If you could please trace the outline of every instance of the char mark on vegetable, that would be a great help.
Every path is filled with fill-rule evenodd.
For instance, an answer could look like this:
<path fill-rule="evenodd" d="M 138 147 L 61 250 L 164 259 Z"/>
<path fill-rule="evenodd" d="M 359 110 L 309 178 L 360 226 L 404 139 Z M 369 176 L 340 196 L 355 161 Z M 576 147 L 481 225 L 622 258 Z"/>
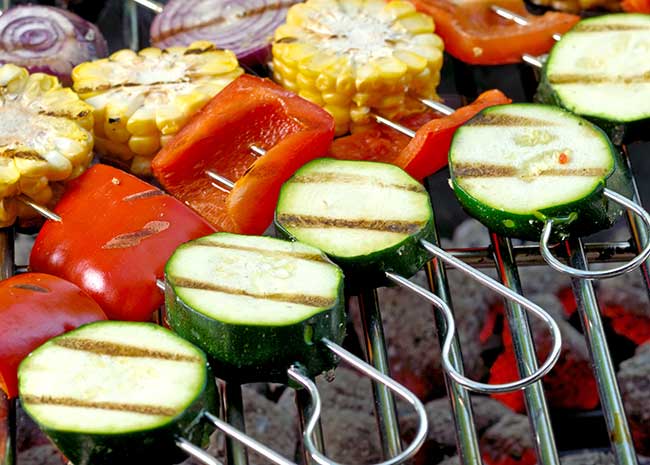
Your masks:
<path fill-rule="evenodd" d="M 332 307 L 335 303 L 335 299 L 325 297 L 301 294 L 279 293 L 257 293 L 235 288 L 225 286 L 221 286 L 217 284 L 198 281 L 174 276 L 168 278 L 174 286 L 190 289 L 202 290 L 249 297 L 274 301 L 297 304 L 321 308 Z"/>
<path fill-rule="evenodd" d="M 40 286 L 29 284 L 17 284 L 10 287 L 18 289 L 28 290 L 41 293 L 48 293 L 51 291 L 48 289 Z"/>
<path fill-rule="evenodd" d="M 646 72 L 642 74 L 624 76 L 618 75 L 594 74 L 549 74 L 548 79 L 551 84 L 614 84 L 629 84 L 646 83 L 650 82 L 650 72 Z"/>
<path fill-rule="evenodd" d="M 495 126 L 518 127 L 536 127 L 555 126 L 555 124 L 551 121 L 515 115 L 487 113 L 480 113 L 468 123 L 468 126 Z"/>
<path fill-rule="evenodd" d="M 17 150 L 9 148 L 0 147 L 0 156 L 3 158 L 9 158 L 29 160 L 36 161 L 46 161 L 38 152 L 29 150 Z"/>
<path fill-rule="evenodd" d="M 317 228 L 321 229 L 332 228 L 362 229 L 376 231 L 406 234 L 415 234 L 425 226 L 424 222 L 397 220 L 382 220 L 352 219 L 332 218 L 308 215 L 301 215 L 281 213 L 277 215 L 277 220 L 285 226 L 297 228 Z"/>
<path fill-rule="evenodd" d="M 22 401 L 28 404 L 37 405 L 47 405 L 97 409 L 135 413 L 158 416 L 174 416 L 178 413 L 177 409 L 152 405 L 142 404 L 131 404 L 106 401 L 102 402 L 88 401 L 74 398 L 64 397 L 40 396 L 27 394 L 22 396 Z"/>
<path fill-rule="evenodd" d="M 63 338 L 53 342 L 58 346 L 73 350 L 89 352 L 100 355 L 105 355 L 117 357 L 149 358 L 182 362 L 191 362 L 202 363 L 200 358 L 192 355 L 173 353 L 132 346 L 114 342 L 91 339 L 79 338 Z"/>
<path fill-rule="evenodd" d="M 122 200 L 126 202 L 155 197 L 164 195 L 164 192 L 158 189 L 153 189 L 129 195 L 124 197 Z"/>
<path fill-rule="evenodd" d="M 512 166 L 508 166 L 484 164 L 461 164 L 459 163 L 454 165 L 453 170 L 455 176 L 467 178 L 488 177 L 512 177 L 531 178 L 531 172 L 524 170 L 520 170 Z M 570 176 L 593 177 L 603 177 L 608 171 L 601 168 L 548 168 L 534 173 L 534 176 Z"/>
<path fill-rule="evenodd" d="M 151 221 L 144 225 L 143 230 L 122 234 L 114 237 L 101 247 L 104 249 L 116 249 L 127 248 L 139 245 L 143 240 L 156 234 L 166 230 L 170 227 L 170 223 L 166 221 Z"/>
<path fill-rule="evenodd" d="M 649 28 L 642 25 L 636 24 L 585 24 L 579 23 L 572 29 L 571 33 L 578 32 L 601 32 L 624 31 L 647 31 Z"/>
<path fill-rule="evenodd" d="M 422 185 L 418 184 L 404 184 L 386 183 L 379 179 L 367 177 L 359 176 L 355 174 L 336 173 L 320 172 L 321 173 L 308 174 L 295 176 L 291 181 L 293 183 L 302 183 L 306 184 L 317 183 L 328 183 L 351 184 L 363 185 L 402 190 L 420 193 L 427 193 Z"/>
<path fill-rule="evenodd" d="M 264 256 L 282 258 L 292 258 L 326 263 L 330 263 L 323 255 L 296 251 L 280 251 L 261 249 L 253 247 L 236 244 L 223 243 L 202 239 L 198 239 L 191 244 L 194 246 L 201 246 L 218 248 L 257 253 Z"/>

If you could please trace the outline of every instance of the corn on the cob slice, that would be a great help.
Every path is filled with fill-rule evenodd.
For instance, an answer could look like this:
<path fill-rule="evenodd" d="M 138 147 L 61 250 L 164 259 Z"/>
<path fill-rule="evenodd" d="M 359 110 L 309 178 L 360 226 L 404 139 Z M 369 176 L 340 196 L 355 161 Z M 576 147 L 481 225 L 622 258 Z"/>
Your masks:
<path fill-rule="evenodd" d="M 276 81 L 307 99 L 322 106 L 333 115 L 336 123 L 336 135 L 343 134 L 355 126 L 369 123 L 369 113 L 373 111 L 391 118 L 398 118 L 423 109 L 416 97 L 435 99 L 443 55 L 443 42 L 434 32 L 434 24 L 430 17 L 417 12 L 412 4 L 406 1 L 362 0 L 309 0 L 289 8 L 286 23 L 276 30 L 273 48 L 273 74 Z"/>
<path fill-rule="evenodd" d="M 150 175 L 150 161 L 162 145 L 184 125 L 192 114 L 199 110 L 207 101 L 243 72 L 232 52 L 218 49 L 210 42 L 196 42 L 187 47 L 173 47 L 168 49 L 146 48 L 137 53 L 130 50 L 120 50 L 108 58 L 80 64 L 72 72 L 73 86 L 80 96 L 95 108 L 95 141 L 96 149 L 100 155 L 128 162 L 133 173 L 141 175 Z"/>
<path fill-rule="evenodd" d="M 21 222 L 28 223 L 30 219 L 38 216 L 37 212 L 17 201 L 15 197 L 21 194 L 27 195 L 41 205 L 52 206 L 55 200 L 53 185 L 74 178 L 86 169 L 92 158 L 93 139 L 91 130 L 93 126 L 93 108 L 79 98 L 71 89 L 63 88 L 57 78 L 41 73 L 29 74 L 26 69 L 10 64 L 0 66 L 0 228 L 13 224 L 18 216 Z"/>

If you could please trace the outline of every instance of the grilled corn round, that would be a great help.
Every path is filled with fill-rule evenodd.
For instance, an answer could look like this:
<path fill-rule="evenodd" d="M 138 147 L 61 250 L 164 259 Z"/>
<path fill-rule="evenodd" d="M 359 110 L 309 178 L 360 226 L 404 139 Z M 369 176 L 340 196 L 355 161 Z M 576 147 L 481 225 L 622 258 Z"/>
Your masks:
<path fill-rule="evenodd" d="M 416 11 L 413 5 L 406 1 L 394 1 L 387 3 L 382 0 L 309 0 L 289 8 L 286 23 L 276 30 L 273 48 L 273 76 L 280 84 L 307 99 L 324 107 L 336 120 L 336 135 L 344 134 L 356 126 L 368 123 L 373 111 L 390 118 L 397 118 L 423 110 L 417 98 L 437 99 L 436 88 L 439 82 L 443 56 L 443 42 L 434 32 L 433 18 Z"/>
<path fill-rule="evenodd" d="M 116 52 L 107 58 L 81 64 L 74 68 L 72 75 L 74 88 L 85 101 L 94 107 L 95 121 L 94 130 L 96 151 L 101 155 L 128 163 L 133 174 L 150 175 L 150 161 L 159 149 L 211 98 L 243 72 L 233 52 L 218 49 L 210 42 L 196 42 L 187 47 L 172 47 L 167 49 L 147 48 L 137 53 L 127 49 Z"/>
<path fill-rule="evenodd" d="M 63 88 L 56 77 L 40 73 L 31 74 L 24 68 L 9 64 L 0 67 L 0 228 L 12 225 L 17 217 L 28 222 L 30 218 L 38 217 L 38 213 L 15 198 L 24 194 L 43 206 L 50 206 L 54 203 L 57 184 L 76 177 L 86 169 L 92 158 L 93 139 L 92 135 L 93 119 L 93 108 L 84 102 L 70 89 Z"/>

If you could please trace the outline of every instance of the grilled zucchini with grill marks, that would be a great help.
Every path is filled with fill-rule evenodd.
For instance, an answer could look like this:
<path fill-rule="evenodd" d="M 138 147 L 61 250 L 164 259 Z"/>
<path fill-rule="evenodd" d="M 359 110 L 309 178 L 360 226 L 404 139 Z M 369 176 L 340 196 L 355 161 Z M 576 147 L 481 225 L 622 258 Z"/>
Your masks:
<path fill-rule="evenodd" d="M 627 129 L 648 132 L 650 116 L 650 14 L 609 14 L 580 21 L 554 46 L 545 64 L 536 98 L 541 102 L 555 104 L 591 120 L 603 128 L 617 145 L 621 143 Z"/>
<path fill-rule="evenodd" d="M 433 213 L 428 194 L 423 186 L 398 167 L 383 163 L 319 159 L 309 163 L 296 172 L 282 187 L 276 211 L 275 223 L 279 233 L 319 248 L 344 269 L 346 276 L 358 283 L 360 279 L 369 284 L 384 281 L 384 271 L 390 271 L 409 277 L 416 273 L 427 260 L 428 255 L 418 243 L 420 238 L 427 238 L 433 231 Z"/>
<path fill-rule="evenodd" d="M 184 456 L 175 446 L 176 436 L 182 436 L 199 444 L 204 438 L 204 429 L 198 424 L 203 411 L 213 411 L 214 383 L 204 354 L 191 344 L 165 329 L 149 323 L 100 322 L 86 325 L 49 341 L 36 350 L 21 363 L 18 374 L 21 405 L 74 465 L 110 465 L 171 464 L 180 462 Z"/>
<path fill-rule="evenodd" d="M 17 195 L 24 194 L 43 206 L 53 206 L 55 199 L 54 193 L 61 181 L 72 179 L 82 173 L 91 162 L 93 143 L 92 132 L 93 120 L 92 107 L 82 101 L 71 89 L 63 88 L 56 77 L 40 73 L 29 74 L 26 69 L 10 64 L 0 66 L 0 227 L 11 226 L 18 216 L 21 222 L 38 217 L 38 213 L 14 199 Z"/>
<path fill-rule="evenodd" d="M 554 219 L 554 232 L 557 240 L 571 234 L 586 235 L 611 226 L 622 212 L 621 207 L 603 197 L 603 188 L 607 187 L 623 195 L 631 196 L 629 177 L 620 156 L 603 131 L 589 122 L 556 107 L 534 104 L 497 105 L 486 109 L 456 131 L 450 150 L 449 164 L 454 191 L 465 210 L 492 230 L 503 235 L 538 241 L 546 219 Z"/>
<path fill-rule="evenodd" d="M 287 381 L 286 371 L 293 363 L 301 363 L 313 377 L 335 366 L 335 357 L 320 341 L 324 337 L 338 343 L 342 341 L 345 329 L 345 317 L 343 307 L 343 278 L 341 270 L 316 248 L 271 238 L 218 233 L 186 243 L 177 249 L 165 268 L 167 321 L 177 333 L 203 348 L 219 370 L 220 376 L 244 382 L 261 381 Z"/>
<path fill-rule="evenodd" d="M 157 152 L 204 104 L 243 72 L 232 52 L 218 49 L 210 42 L 196 42 L 187 47 L 174 47 L 166 49 L 146 48 L 137 53 L 130 50 L 120 50 L 108 58 L 80 64 L 72 72 L 73 86 L 83 99 L 95 108 L 95 142 L 97 151 L 102 155 L 128 162 L 133 173 L 141 175 L 150 174 L 150 161 Z"/>

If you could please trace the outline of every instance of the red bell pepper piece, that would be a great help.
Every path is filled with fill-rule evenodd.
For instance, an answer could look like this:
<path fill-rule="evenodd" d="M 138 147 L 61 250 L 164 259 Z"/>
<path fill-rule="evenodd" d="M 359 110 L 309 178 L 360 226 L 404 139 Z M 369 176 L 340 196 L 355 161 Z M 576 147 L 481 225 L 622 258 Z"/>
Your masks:
<path fill-rule="evenodd" d="M 510 103 L 512 101 L 498 90 L 491 90 L 483 93 L 471 104 L 459 108 L 452 115 L 434 118 L 431 113 L 425 113 L 419 116 L 412 116 L 399 121 L 400 124 L 417 131 L 415 137 L 411 139 L 384 125 L 374 124 L 369 129 L 335 140 L 330 151 L 330 156 L 338 159 L 377 161 L 393 164 L 402 168 L 417 179 L 422 179 L 442 169 L 448 162 L 448 153 L 453 135 L 456 129 L 485 108 L 493 105 Z"/>
<path fill-rule="evenodd" d="M 436 25 L 436 33 L 442 37 L 446 51 L 456 58 L 466 63 L 478 65 L 494 65 L 521 62 L 523 54 L 540 55 L 549 51 L 554 43 L 553 34 L 566 32 L 579 20 L 579 16 L 566 13 L 548 12 L 538 16 L 528 13 L 523 0 L 479 0 L 467 1 L 441 0 L 412 0 L 418 10 L 433 17 Z M 523 26 L 499 16 L 491 10 L 492 5 L 500 6 L 522 16 L 528 21 L 528 25 Z"/>
<path fill-rule="evenodd" d="M 623 0 L 621 3 L 622 9 L 626 12 L 635 13 L 641 13 L 650 14 L 650 0 Z"/>
<path fill-rule="evenodd" d="M 456 129 L 485 108 L 496 105 L 509 103 L 512 101 L 499 90 L 490 90 L 483 93 L 472 103 L 458 109 L 451 115 L 431 121 L 423 126 L 417 131 L 415 136 L 403 150 L 395 161 L 396 165 L 401 167 L 416 179 L 422 179 L 436 172 L 446 166 L 448 162 L 448 155 L 451 141 Z"/>
<path fill-rule="evenodd" d="M 266 79 L 243 75 L 230 84 L 199 111 L 191 120 L 158 154 L 152 162 L 153 173 L 167 191 L 190 206 L 220 230 L 250 234 L 261 234 L 271 222 L 281 186 L 302 164 L 326 154 L 334 135 L 334 120 L 325 110 Z M 230 193 L 214 187 L 210 178 L 204 173 L 209 169 L 236 183 Z M 266 150 L 266 154 L 256 159 L 249 148 L 253 145 Z"/>
<path fill-rule="evenodd" d="M 20 363 L 29 353 L 51 338 L 90 322 L 106 319 L 106 315 L 95 301 L 75 285 L 58 277 L 39 273 L 28 273 L 0 281 L 0 387 L 10 399 L 18 395 L 17 382 L 17 370 Z"/>
<path fill-rule="evenodd" d="M 163 295 L 156 285 L 156 279 L 162 279 L 166 262 L 176 248 L 184 242 L 215 232 L 209 224 L 180 202 L 151 185 L 118 169 L 104 165 L 95 165 L 69 184 L 68 189 L 56 207 L 55 212 L 62 217 L 62 222 L 47 221 L 37 236 L 30 258 L 30 269 L 52 274 L 66 279 L 78 285 L 99 303 L 111 320 L 146 321 L 163 302 Z"/>

